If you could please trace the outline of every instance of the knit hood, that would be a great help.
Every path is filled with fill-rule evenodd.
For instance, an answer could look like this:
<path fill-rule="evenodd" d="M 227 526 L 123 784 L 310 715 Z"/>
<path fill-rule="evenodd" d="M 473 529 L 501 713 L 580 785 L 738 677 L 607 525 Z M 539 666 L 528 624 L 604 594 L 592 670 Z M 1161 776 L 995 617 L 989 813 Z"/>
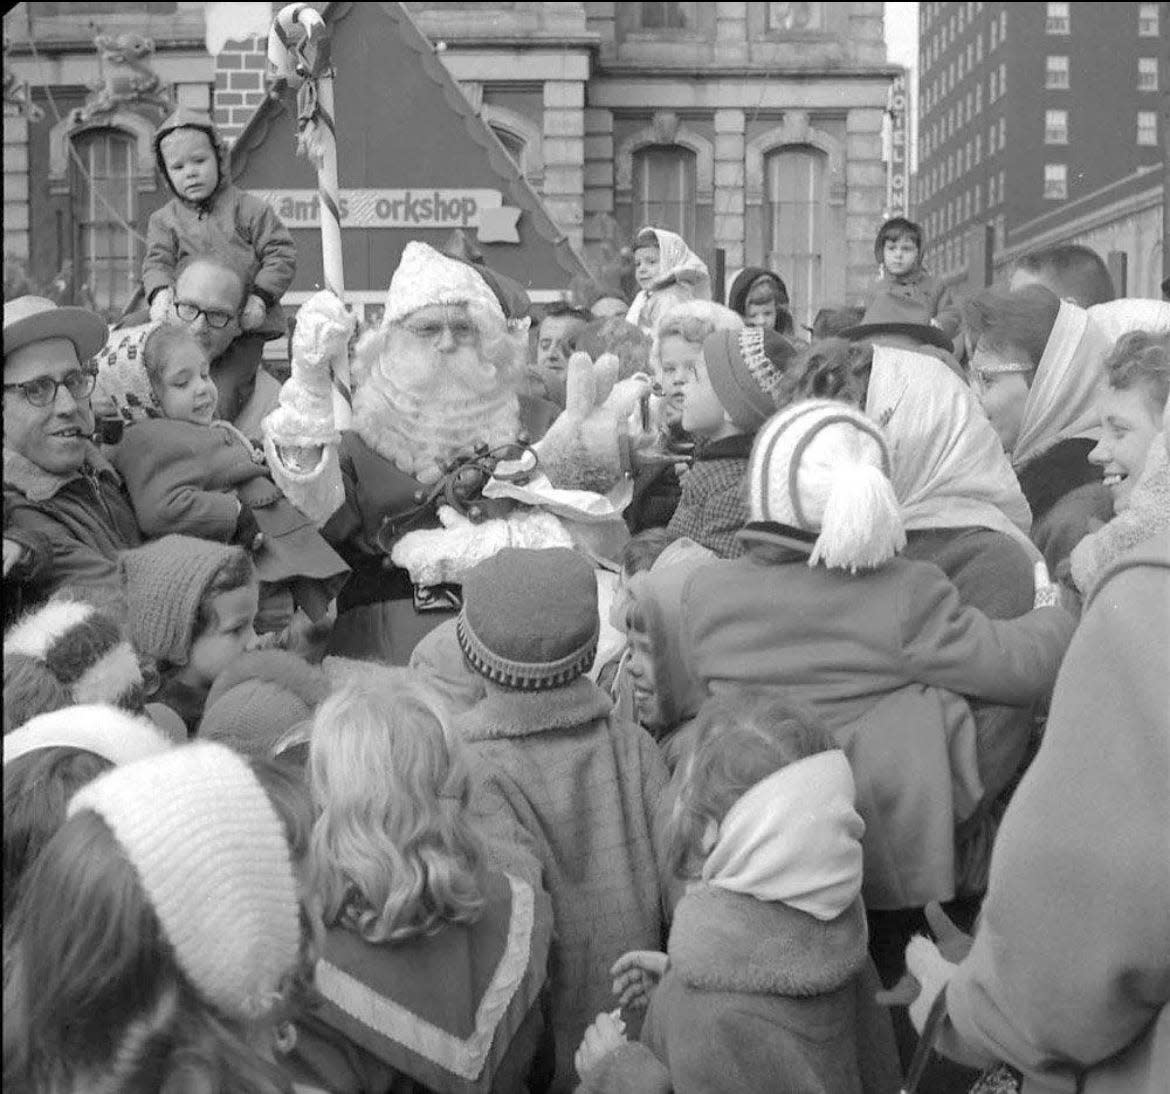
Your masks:
<path fill-rule="evenodd" d="M 694 288 L 696 299 L 710 299 L 710 279 L 706 264 L 689 247 L 680 235 L 666 230 L 654 228 L 645 228 L 641 231 L 651 231 L 657 237 L 660 256 L 660 271 L 652 284 L 651 292 L 673 283 L 687 284 Z"/>
<path fill-rule="evenodd" d="M 774 330 L 781 332 L 784 325 L 784 315 L 789 312 L 790 305 L 787 287 L 779 274 L 762 267 L 749 266 L 740 271 L 732 283 L 727 299 L 729 308 L 741 315 L 745 315 L 748 295 L 757 282 L 764 278 L 773 282 L 777 288 L 779 295 L 776 320 Z"/>
<path fill-rule="evenodd" d="M 153 138 L 153 149 L 156 168 L 173 196 L 191 208 L 205 208 L 213 204 L 217 196 L 229 184 L 230 174 L 227 146 L 221 139 L 208 112 L 185 107 L 180 107 L 160 125 Z M 202 201 L 194 203 L 183 197 L 174 187 L 165 166 L 160 149 L 161 140 L 179 128 L 191 128 L 199 130 L 207 134 L 217 155 L 218 175 L 216 186 L 211 195 Z"/>
<path fill-rule="evenodd" d="M 702 880 L 712 886 L 771 902 L 780 902 L 824 922 L 834 920 L 855 902 L 861 890 L 863 821 L 854 808 L 855 790 L 851 769 L 843 751 L 831 750 L 802 759 L 777 771 L 752 787 L 732 806 L 720 825 L 716 841 L 703 865 Z"/>

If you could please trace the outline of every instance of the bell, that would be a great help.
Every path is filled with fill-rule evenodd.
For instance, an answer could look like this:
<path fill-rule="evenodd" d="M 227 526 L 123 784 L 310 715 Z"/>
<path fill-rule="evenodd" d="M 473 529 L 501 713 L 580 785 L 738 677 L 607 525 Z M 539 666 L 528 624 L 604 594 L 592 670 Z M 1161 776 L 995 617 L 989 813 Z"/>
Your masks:
<path fill-rule="evenodd" d="M 478 505 L 471 505 L 468 510 L 468 518 L 474 525 L 482 522 L 485 516 L 482 508 Z"/>

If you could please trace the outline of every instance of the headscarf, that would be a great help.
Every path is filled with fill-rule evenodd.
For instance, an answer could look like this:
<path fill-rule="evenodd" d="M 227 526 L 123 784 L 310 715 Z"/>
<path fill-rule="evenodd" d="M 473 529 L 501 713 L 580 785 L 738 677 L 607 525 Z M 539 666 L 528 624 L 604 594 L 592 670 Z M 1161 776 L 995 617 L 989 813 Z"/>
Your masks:
<path fill-rule="evenodd" d="M 932 356 L 894 347 L 875 346 L 865 413 L 883 427 L 891 452 L 891 477 L 906 529 L 982 527 L 1008 534 L 1024 546 L 1034 561 L 1040 556 L 1028 537 L 1033 516 L 1000 442 L 973 393 L 946 366 Z"/>
<path fill-rule="evenodd" d="M 1061 300 L 1057 316 L 1025 401 L 1019 436 L 1010 455 L 1012 465 L 1018 470 L 1062 441 L 1079 438 L 1099 439 L 1100 431 L 1095 401 L 1103 362 L 1113 343 L 1108 335 L 1083 307 Z"/>
<path fill-rule="evenodd" d="M 94 401 L 104 401 L 114 406 L 120 419 L 127 425 L 164 416 L 146 371 L 144 357 L 144 346 L 149 335 L 162 324 L 157 321 L 113 331 L 108 342 L 95 359 L 98 370 Z"/>
<path fill-rule="evenodd" d="M 646 227 L 637 234 L 647 231 L 653 232 L 658 241 L 660 256 L 659 272 L 651 287 L 650 292 L 676 282 L 688 285 L 693 289 L 694 298 L 706 300 L 711 299 L 711 284 L 707 266 L 689 247 L 680 235 L 666 230 Z M 646 290 L 640 290 L 626 317 L 629 322 L 638 325 L 640 315 L 649 295 Z"/>

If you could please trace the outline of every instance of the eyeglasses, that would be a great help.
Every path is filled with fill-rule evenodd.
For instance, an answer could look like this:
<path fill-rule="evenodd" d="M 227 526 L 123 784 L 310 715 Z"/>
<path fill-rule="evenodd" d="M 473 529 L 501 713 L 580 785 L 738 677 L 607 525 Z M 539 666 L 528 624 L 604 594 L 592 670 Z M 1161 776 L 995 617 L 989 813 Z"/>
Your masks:
<path fill-rule="evenodd" d="M 476 326 L 469 320 L 442 321 L 436 320 L 404 324 L 404 329 L 420 340 L 435 342 L 439 341 L 445 331 L 450 331 L 454 341 L 460 345 L 470 345 L 476 340 L 478 333 Z"/>
<path fill-rule="evenodd" d="M 65 387 L 74 400 L 80 401 L 89 397 L 94 390 L 97 377 L 96 372 L 79 370 L 75 370 L 66 374 L 60 381 L 48 376 L 40 376 L 28 381 L 3 384 L 5 390 L 19 389 L 28 403 L 35 407 L 44 407 L 54 404 L 60 387 Z"/>
<path fill-rule="evenodd" d="M 209 310 L 203 309 L 192 303 L 186 302 L 176 302 L 174 306 L 175 313 L 179 319 L 186 323 L 194 323 L 200 316 L 204 317 L 209 327 L 218 330 L 223 329 L 236 317 L 234 313 Z"/>

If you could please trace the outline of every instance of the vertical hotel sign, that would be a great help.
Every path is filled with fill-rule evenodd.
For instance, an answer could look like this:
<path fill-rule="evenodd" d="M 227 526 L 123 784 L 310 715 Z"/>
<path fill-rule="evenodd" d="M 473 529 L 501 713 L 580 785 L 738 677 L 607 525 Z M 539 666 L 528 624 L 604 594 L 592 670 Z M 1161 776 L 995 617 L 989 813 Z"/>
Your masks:
<path fill-rule="evenodd" d="M 909 163 L 907 129 L 908 96 L 906 75 L 904 73 L 895 79 L 888 92 L 887 111 L 889 118 L 889 142 L 886 160 L 887 178 L 886 217 L 903 216 L 908 212 L 908 185 Z"/>

